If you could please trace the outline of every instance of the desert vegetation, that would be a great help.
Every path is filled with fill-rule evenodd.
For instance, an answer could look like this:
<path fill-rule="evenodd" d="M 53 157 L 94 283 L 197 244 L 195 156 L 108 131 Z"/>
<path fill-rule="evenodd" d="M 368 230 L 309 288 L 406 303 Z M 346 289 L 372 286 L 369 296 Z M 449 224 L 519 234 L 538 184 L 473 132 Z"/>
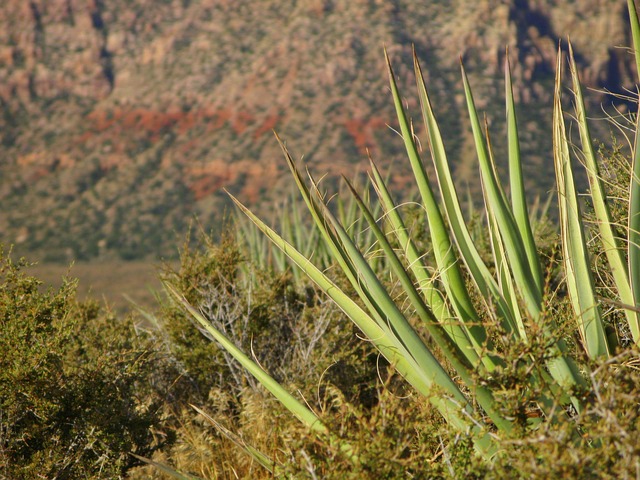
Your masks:
<path fill-rule="evenodd" d="M 460 71 L 483 203 L 468 202 L 453 180 L 444 130 L 436 118 L 437 107 L 417 56 L 413 55 L 417 100 L 406 103 L 390 58 L 386 56 L 389 84 L 401 139 L 412 174 L 413 192 L 399 201 L 389 187 L 389 176 L 371 159 L 369 180 L 349 181 L 336 195 L 297 164 L 284 141 L 276 137 L 300 195 L 282 202 L 282 212 L 266 223 L 232 195 L 239 215 L 211 235 L 198 231 L 184 240 L 178 267 L 159 271 L 164 287 L 156 309 L 140 309 L 123 319 L 91 302 L 77 302 L 72 281 L 44 292 L 24 271 L 28 263 L 13 260 L 10 251 L 0 256 L 0 344 L 5 353 L 0 374 L 0 473 L 8 478 L 373 478 L 637 478 L 640 467 L 640 133 L 636 114 L 621 114 L 610 121 L 623 140 L 600 144 L 593 137 L 573 48 L 566 42 L 556 55 L 551 148 L 556 184 L 556 201 L 531 207 L 526 195 L 517 111 L 508 52 L 504 67 L 507 181 L 501 179 L 487 121 L 482 122 L 464 66 Z M 636 63 L 640 72 L 640 25 L 633 0 L 627 1 Z M 576 178 L 585 176 L 589 191 L 581 193 Z M 419 111 L 421 122 L 411 120 L 411 104 Z"/>

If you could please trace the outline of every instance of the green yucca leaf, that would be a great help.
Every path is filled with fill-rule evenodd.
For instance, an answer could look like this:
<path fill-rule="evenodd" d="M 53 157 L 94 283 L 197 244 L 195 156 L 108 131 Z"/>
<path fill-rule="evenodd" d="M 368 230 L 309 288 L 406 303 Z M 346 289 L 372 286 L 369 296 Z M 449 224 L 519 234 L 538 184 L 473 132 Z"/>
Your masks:
<path fill-rule="evenodd" d="M 409 352 L 403 344 L 386 324 L 381 325 L 366 312 L 303 255 L 249 211 L 236 199 L 230 195 L 236 204 L 273 242 L 277 247 L 282 249 L 320 289 L 324 291 L 361 330 L 405 379 L 434 405 L 451 425 L 463 432 L 472 432 L 477 449 L 485 455 L 492 455 L 495 451 L 491 437 L 486 432 L 486 427 L 479 421 L 470 421 L 472 409 L 467 400 L 439 363 L 427 352 L 423 357 L 422 352 Z M 427 367 L 423 368 L 426 360 Z"/>
<path fill-rule="evenodd" d="M 293 240 L 293 244 L 305 254 L 308 258 L 312 259 L 315 263 L 323 268 L 327 268 L 332 262 L 330 254 L 326 248 L 326 245 L 321 240 L 319 231 L 314 225 L 304 221 L 299 208 L 299 202 L 293 200 L 293 195 L 292 197 L 290 213 L 291 220 L 287 220 L 291 227 L 288 234 L 284 229 L 282 234 Z M 284 258 L 288 258 L 281 250 L 277 249 Z M 295 268 L 294 272 L 299 272 L 299 269 Z M 283 216 L 290 216 L 283 212 Z"/>
<path fill-rule="evenodd" d="M 470 377 L 471 369 L 477 367 L 481 361 L 480 354 L 483 348 L 483 344 L 474 345 L 461 325 L 453 325 L 454 336 L 450 336 L 442 327 L 428 307 L 424 303 L 422 298 L 385 235 L 378 226 L 374 217 L 349 181 L 345 179 L 345 182 L 348 186 L 371 230 L 375 235 L 389 262 L 391 269 L 399 280 L 403 290 L 409 298 L 418 315 L 438 345 L 462 376 Z M 487 368 L 496 368 L 489 359 L 490 364 Z M 485 331 L 481 331 L 476 336 L 483 335 Z M 460 362 L 465 358 L 467 362 Z"/>
<path fill-rule="evenodd" d="M 455 384 L 411 326 L 391 297 L 384 286 L 373 271 L 362 254 L 344 229 L 325 205 L 321 203 L 326 223 L 330 223 L 357 272 L 359 281 L 368 292 L 375 306 L 375 310 L 383 315 L 384 327 L 389 326 L 391 332 L 400 342 L 430 380 L 451 394 L 459 401 L 466 401 Z"/>
<path fill-rule="evenodd" d="M 527 339 L 527 333 L 524 325 L 516 287 L 513 280 L 513 276 L 509 261 L 499 229 L 494 210 L 487 202 L 488 194 L 485 187 L 485 182 L 481 182 L 489 229 L 492 249 L 498 275 L 498 281 L 502 292 L 502 296 L 509 306 L 520 336 L 526 343 Z M 490 143 L 488 128 L 486 130 L 487 142 Z M 489 147 L 489 153 L 491 156 L 491 150 Z"/>
<path fill-rule="evenodd" d="M 204 330 L 210 335 L 248 371 L 290 411 L 301 421 L 313 430 L 323 434 L 329 434 L 328 429 L 312 411 L 294 397 L 287 391 L 255 362 L 251 359 L 221 332 L 214 327 L 201 313 L 188 303 L 184 297 L 170 284 L 165 283 L 165 287 L 171 295 L 191 316 L 196 321 L 200 328 Z"/>
<path fill-rule="evenodd" d="M 470 120 L 483 183 L 488 196 L 486 205 L 493 210 L 498 228 L 499 233 L 502 238 L 511 269 L 516 283 L 531 316 L 535 319 L 539 317 L 542 302 L 541 279 L 535 279 L 529 263 L 522 239 L 511 210 L 507 206 L 506 197 L 501 187 L 495 172 L 495 168 L 489 155 L 467 76 L 463 66 L 461 65 L 462 75 L 467 106 Z"/>
<path fill-rule="evenodd" d="M 377 271 L 380 266 L 380 262 L 384 257 L 378 254 L 375 248 L 375 236 L 367 224 L 366 220 L 360 215 L 358 205 L 350 194 L 348 198 L 350 199 L 346 207 L 343 206 L 345 202 L 341 194 L 338 198 L 338 205 L 343 207 L 338 209 L 338 219 L 340 223 L 351 236 L 355 242 L 367 255 L 372 270 Z M 371 180 L 367 178 L 364 185 L 359 190 L 363 192 L 365 202 L 369 203 Z M 379 215 L 380 209 L 379 203 L 373 206 L 372 214 L 376 217 Z"/>
<path fill-rule="evenodd" d="M 467 229 L 451 174 L 440 130 L 433 111 L 419 62 L 414 51 L 414 65 L 422 114 L 429 141 L 429 146 L 436 173 L 444 209 L 463 261 L 466 265 L 474 282 L 486 300 L 496 303 L 502 327 L 507 331 L 518 335 L 518 329 L 515 323 L 513 314 L 502 296 L 498 286 L 482 259 Z M 419 187 L 424 183 L 428 188 L 428 182 L 421 163 L 412 161 L 412 165 Z M 403 106 L 396 101 L 396 111 Z M 447 289 L 449 299 L 452 294 L 452 289 Z M 451 251 L 453 247 L 450 242 L 446 245 Z M 436 205 L 435 210 L 441 219 L 439 210 Z M 454 293 L 460 293 L 460 289 L 456 288 Z M 428 211 L 429 219 L 432 212 Z M 462 287 L 466 292 L 466 285 Z M 453 264 L 457 270 L 457 264 Z"/>
<path fill-rule="evenodd" d="M 505 90 L 509 168 L 510 190 L 513 215 L 520 234 L 532 274 L 533 279 L 537 284 L 538 291 L 543 292 L 543 278 L 540 261 L 535 243 L 526 202 L 526 196 L 524 187 L 518 130 L 509 59 L 508 49 L 505 56 Z"/>
<path fill-rule="evenodd" d="M 393 364 L 398 364 L 402 359 L 398 357 L 400 349 L 395 348 L 393 341 L 389 340 L 388 332 L 384 328 L 385 324 L 381 327 L 379 322 L 375 320 L 333 282 L 304 255 L 258 218 L 234 197 L 229 193 L 231 199 L 252 222 L 280 249 L 323 291 L 331 298 L 368 337 L 375 339 L 373 343 L 379 344 L 386 358 Z M 422 387 L 417 387 L 418 391 L 422 391 Z"/>
<path fill-rule="evenodd" d="M 632 306 L 640 307 L 640 115 L 636 115 L 636 123 L 634 144 L 632 158 L 632 170 L 630 190 L 628 229 L 628 252 L 629 274 L 633 297 Z M 640 75 L 640 22 L 633 0 L 628 0 L 628 7 L 631 24 L 635 59 L 637 68 L 637 74 Z M 634 342 L 640 345 L 640 326 L 636 323 L 630 325 Z"/>
<path fill-rule="evenodd" d="M 358 214 L 358 208 L 355 202 L 350 202 L 346 203 L 341 195 L 337 197 L 338 211 L 338 218 L 341 224 L 345 226 L 348 231 L 362 232 L 363 219 Z M 366 192 L 369 188 L 366 184 L 362 190 Z"/>
<path fill-rule="evenodd" d="M 285 213 L 286 203 L 281 206 L 281 215 L 279 216 L 281 224 L 280 227 L 284 235 L 285 235 L 289 238 L 293 238 L 295 244 L 300 244 L 299 238 L 301 235 L 302 224 L 300 222 L 292 221 L 291 216 Z M 287 262 L 286 257 L 279 249 L 272 249 L 271 253 L 279 269 L 282 271 Z"/>
<path fill-rule="evenodd" d="M 627 2 L 630 20 L 632 35 L 634 54 L 638 75 L 640 75 L 640 23 L 638 19 L 638 16 L 634 1 L 635 0 L 627 0 Z"/>
<path fill-rule="evenodd" d="M 426 302 L 436 318 L 454 339 L 457 335 L 457 322 L 453 317 L 441 293 L 434 285 L 434 279 L 424 263 L 424 256 L 419 253 L 415 244 L 411 238 L 386 185 L 375 163 L 370 159 L 374 187 L 381 201 L 382 207 L 385 213 L 385 218 L 390 222 L 392 230 L 405 254 L 410 268 L 418 283 L 418 289 L 422 292 Z"/>
<path fill-rule="evenodd" d="M 439 324 L 423 301 L 421 297 L 384 234 L 377 225 L 373 216 L 350 183 L 346 181 L 364 216 L 389 260 L 389 264 L 401 283 L 403 290 L 407 295 L 418 315 L 435 341 L 467 386 L 475 391 L 476 398 L 487 414 L 499 428 L 508 432 L 512 430 L 512 424 L 495 410 L 495 401 L 491 392 L 486 388 L 477 384 L 473 376 L 472 367 L 478 367 L 478 361 L 483 361 L 489 370 L 493 370 L 496 366 L 493 359 L 486 355 L 481 356 L 482 350 L 482 345 L 473 345 L 463 331 L 454 338 L 455 342 L 447 334 L 443 327 Z M 410 352 L 415 351 L 410 348 Z"/>
<path fill-rule="evenodd" d="M 568 143 L 566 135 L 561 102 L 561 50 L 558 54 L 554 101 L 554 126 L 553 130 L 554 150 L 554 159 L 557 182 L 564 265 L 569 294 L 578 322 L 579 331 L 588 354 L 593 358 L 604 355 L 609 356 L 609 348 L 596 297 L 584 233 L 580 208 L 574 182 Z"/>
<path fill-rule="evenodd" d="M 443 218 L 430 185 L 416 146 L 413 137 L 413 133 L 403 107 L 393 71 L 388 57 L 385 50 L 390 83 L 397 115 L 404 143 L 417 184 L 426 213 L 439 275 L 454 310 L 461 321 L 466 323 L 479 324 L 479 317 L 471 300 L 462 275 L 456 254 Z"/>
<path fill-rule="evenodd" d="M 251 254 L 251 256 L 258 264 L 262 268 L 267 268 L 267 258 L 268 252 L 266 243 L 264 237 L 260 235 L 256 228 L 249 222 L 245 220 L 236 222 L 238 236 Z"/>
<path fill-rule="evenodd" d="M 321 290 L 325 292 L 358 327 L 382 350 L 386 358 L 400 370 L 407 370 L 409 377 L 414 373 L 406 366 L 411 359 L 402 355 L 404 347 L 391 333 L 387 323 L 381 323 L 375 320 L 323 273 L 307 258 L 286 241 L 278 234 L 261 221 L 230 194 L 231 198 L 236 204 L 278 248 L 282 249 L 285 253 Z M 428 392 L 425 383 L 412 379 L 417 382 L 416 389 L 422 393 Z"/>
<path fill-rule="evenodd" d="M 640 305 L 640 115 L 637 116 L 636 123 L 636 128 L 634 145 L 632 174 L 631 177 L 629 211 L 628 230 L 628 255 L 630 282 L 632 288 L 633 298 L 633 306 L 637 309 Z M 636 324 L 630 324 L 633 339 L 636 344 L 640 344 L 640 327 Z"/>
<path fill-rule="evenodd" d="M 426 128 L 430 140 L 429 144 L 438 176 L 438 184 L 442 192 L 441 196 L 449 219 L 450 224 L 462 253 L 462 257 L 467 265 L 474 280 L 488 301 L 493 300 L 500 315 L 504 330 L 517 336 L 519 331 L 514 319 L 514 314 L 502 295 L 498 286 L 486 266 L 482 261 L 466 228 L 446 157 L 444 146 L 437 122 L 433 113 L 418 60 L 414 54 L 414 63 L 418 85 L 418 89 Z M 572 359 L 566 357 L 563 353 L 565 349 L 563 342 L 558 341 L 551 351 L 555 358 L 549 362 L 548 367 L 553 377 L 566 393 L 576 386 L 581 386 L 585 383 Z M 393 81 L 392 88 L 396 110 L 403 109 Z M 416 168 L 413 172 L 420 186 L 425 170 Z M 572 402 L 578 411 L 582 411 L 582 406 L 578 398 L 572 397 Z M 397 112 L 400 119 L 401 112 Z M 548 336 L 553 333 L 547 331 Z M 451 294 L 448 290 L 448 299 Z"/>
<path fill-rule="evenodd" d="M 377 322 L 384 327 L 386 324 L 384 317 L 376 309 L 376 304 L 371 298 L 370 293 L 365 290 L 359 280 L 357 270 L 352 263 L 350 258 L 345 251 L 342 243 L 338 240 L 334 231 L 327 222 L 323 212 L 321 205 L 311 194 L 286 147 L 276 134 L 276 138 L 279 143 L 290 170 L 293 175 L 299 190 L 311 214 L 316 226 L 321 233 L 325 245 L 327 245 L 331 253 L 332 257 L 336 260 L 355 290 L 359 295 Z"/>
<path fill-rule="evenodd" d="M 570 66 L 575 102 L 576 118 L 579 129 L 584 160 L 590 186 L 590 192 L 601 240 L 618 293 L 621 302 L 630 305 L 634 305 L 634 299 L 623 254 L 624 250 L 620 247 L 620 240 L 615 237 L 610 213 L 593 146 L 585 109 L 581 86 L 571 44 L 569 42 Z M 627 309 L 625 313 L 628 323 L 632 331 L 638 331 L 640 317 L 637 312 Z"/>

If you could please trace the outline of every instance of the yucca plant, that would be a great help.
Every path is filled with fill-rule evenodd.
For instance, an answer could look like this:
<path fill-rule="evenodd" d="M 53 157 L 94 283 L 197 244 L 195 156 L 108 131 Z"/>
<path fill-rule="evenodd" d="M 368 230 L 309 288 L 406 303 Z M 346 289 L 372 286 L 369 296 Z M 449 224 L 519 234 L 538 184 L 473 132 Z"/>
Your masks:
<path fill-rule="evenodd" d="M 571 326 L 556 324 L 552 303 L 561 297 L 550 292 L 532 230 L 523 183 L 517 122 L 508 59 L 505 70 L 509 178 L 508 189 L 500 183 L 488 133 L 480 120 L 467 77 L 461 66 L 465 96 L 478 159 L 487 229 L 490 235 L 491 255 L 488 260 L 478 249 L 466 225 L 444 144 L 418 60 L 414 54 L 417 88 L 435 178 L 428 178 L 412 124 L 402 102 L 391 65 L 387 57 L 390 85 L 402 135 L 428 225 L 431 251 L 425 253 L 414 239 L 377 166 L 371 161 L 371 180 L 380 201 L 373 207 L 345 180 L 377 244 L 378 255 L 383 253 L 387 275 L 378 275 L 371 265 L 370 255 L 359 248 L 348 227 L 333 215 L 311 174 L 306 182 L 283 142 L 278 138 L 294 179 L 329 253 L 351 284 L 357 299 L 345 291 L 307 256 L 232 197 L 234 201 L 265 235 L 335 302 L 415 391 L 427 398 L 453 428 L 471 437 L 478 453 L 488 460 L 500 452 L 501 439 L 540 428 L 541 422 L 553 422 L 580 417 L 592 397 L 589 362 L 609 359 L 621 345 L 620 339 L 608 333 L 594 279 L 589 244 L 593 239 L 601 243 L 613 278 L 616 302 L 635 346 L 640 340 L 640 129 L 636 125 L 625 239 L 616 235 L 589 128 L 573 52 L 569 44 L 568 58 L 580 147 L 573 149 L 567 138 L 561 92 L 562 52 L 558 50 L 553 115 L 553 157 L 557 181 L 563 279 L 575 323 Z M 357 450 L 336 436 L 309 407 L 297 400 L 247 356 L 216 331 L 202 314 L 186 303 L 174 289 L 168 291 L 190 312 L 194 319 L 227 349 L 300 420 L 333 443 L 353 462 L 360 461 Z M 518 388 L 533 398 L 535 414 L 523 421 L 501 407 L 496 397 L 501 392 L 500 375 L 508 367 L 504 351 L 515 346 L 523 352 L 518 359 L 527 374 Z M 574 177 L 575 154 L 586 168 L 597 229 L 585 227 Z M 628 1 L 636 58 L 640 70 L 640 28 L 633 0 Z M 246 448 L 262 464 L 276 469 L 277 462 Z M 571 441 L 579 442 L 588 432 L 581 432 L 576 424 Z M 397 284 L 402 288 L 402 298 L 397 297 Z M 391 294 L 389 279 L 396 283 Z M 543 345 L 542 351 L 527 346 Z M 381 208 L 380 219 L 374 210 Z M 437 184 L 438 196 L 431 186 Z"/>
<path fill-rule="evenodd" d="M 333 262 L 330 251 L 314 224 L 305 219 L 301 210 L 304 206 L 297 196 L 292 195 L 276 207 L 276 212 L 272 220 L 272 227 L 293 244 L 295 248 L 312 261 L 319 268 L 324 270 L 330 267 Z M 236 235 L 243 250 L 252 261 L 252 266 L 264 270 L 272 270 L 278 272 L 290 270 L 295 280 L 299 282 L 303 273 L 294 263 L 290 262 L 286 254 L 275 246 L 246 216 L 242 215 L 235 219 Z M 370 229 L 366 228 L 364 219 L 359 213 L 357 203 L 350 197 L 337 196 L 332 205 L 342 225 L 347 226 L 347 230 L 357 236 L 357 245 L 364 251 L 371 250 L 375 243 L 375 238 Z M 247 278 L 251 278 L 248 264 L 244 273 Z M 370 182 L 366 181 L 363 190 L 368 193 Z"/>

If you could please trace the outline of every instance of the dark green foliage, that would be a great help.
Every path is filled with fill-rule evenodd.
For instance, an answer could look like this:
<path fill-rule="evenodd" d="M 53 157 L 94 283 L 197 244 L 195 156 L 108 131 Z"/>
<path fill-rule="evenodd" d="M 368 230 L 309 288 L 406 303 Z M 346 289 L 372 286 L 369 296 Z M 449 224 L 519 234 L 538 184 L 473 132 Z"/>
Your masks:
<path fill-rule="evenodd" d="M 43 291 L 39 281 L 22 272 L 27 265 L 24 260 L 14 263 L 0 252 L 0 402 L 0 477 L 21 479 L 40 478 L 80 479 L 93 478 L 120 478 L 135 462 L 128 452 L 149 455 L 153 450 L 153 437 L 150 428 L 160 421 L 148 387 L 154 360 L 150 354 L 150 345 L 137 337 L 130 322 L 117 319 L 94 303 L 79 304 L 75 298 L 75 283 L 66 279 L 58 291 Z"/>

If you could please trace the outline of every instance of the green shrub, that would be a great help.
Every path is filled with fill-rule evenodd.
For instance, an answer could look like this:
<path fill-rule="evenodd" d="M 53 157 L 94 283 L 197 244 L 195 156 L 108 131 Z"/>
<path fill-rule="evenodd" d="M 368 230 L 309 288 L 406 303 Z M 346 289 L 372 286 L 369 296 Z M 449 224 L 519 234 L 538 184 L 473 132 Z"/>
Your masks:
<path fill-rule="evenodd" d="M 0 250 L 0 407 L 0 475 L 4 478 L 57 478 L 61 479 L 120 478 L 138 462 L 128 452 L 150 455 L 160 444 L 154 440 L 151 427 L 159 425 L 159 399 L 151 387 L 154 369 L 159 367 L 150 344 L 136 336 L 130 319 L 118 319 L 92 302 L 80 303 L 75 298 L 75 282 L 67 279 L 57 291 L 49 289 L 44 292 L 41 282 L 23 272 L 28 265 L 23 259 L 15 263 Z"/>

